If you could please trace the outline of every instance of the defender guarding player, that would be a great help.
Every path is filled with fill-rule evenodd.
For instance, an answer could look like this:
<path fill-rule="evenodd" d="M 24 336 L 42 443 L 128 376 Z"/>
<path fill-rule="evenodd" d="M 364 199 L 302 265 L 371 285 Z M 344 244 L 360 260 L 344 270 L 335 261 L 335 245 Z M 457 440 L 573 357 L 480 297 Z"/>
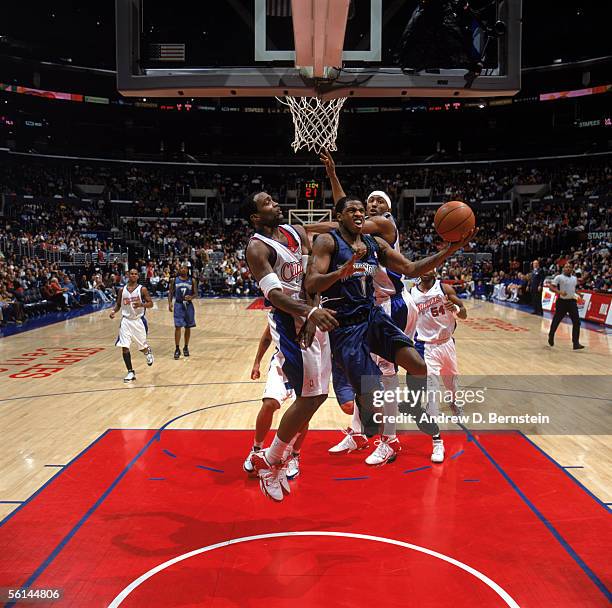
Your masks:
<path fill-rule="evenodd" d="M 174 359 L 179 360 L 181 353 L 180 346 L 181 328 L 184 328 L 184 344 L 183 353 L 184 357 L 190 357 L 189 346 L 191 328 L 196 326 L 195 319 L 195 308 L 193 302 L 197 297 L 197 284 L 195 278 L 189 278 L 189 269 L 186 265 L 182 265 L 179 270 L 179 274 L 171 282 L 169 287 L 168 300 L 169 311 L 174 313 L 175 337 L 175 346 Z"/>
<path fill-rule="evenodd" d="M 153 353 L 147 342 L 148 326 L 145 317 L 145 309 L 153 307 L 153 303 L 147 289 L 138 283 L 139 272 L 135 269 L 130 269 L 128 276 L 128 283 L 118 291 L 115 307 L 109 316 L 112 320 L 121 309 L 121 322 L 119 328 L 119 335 L 115 344 L 122 348 L 123 359 L 128 372 L 124 379 L 125 383 L 135 381 L 136 377 L 131 360 L 130 347 L 133 341 L 138 349 L 145 355 L 148 367 L 152 365 L 154 361 Z"/>
<path fill-rule="evenodd" d="M 327 398 L 331 361 L 327 332 L 338 325 L 333 313 L 314 305 L 314 298 L 303 290 L 304 267 L 310 248 L 308 238 L 303 228 L 282 224 L 283 214 L 279 205 L 267 192 L 260 192 L 246 203 L 243 212 L 255 227 L 256 233 L 250 240 L 246 250 L 246 256 L 249 267 L 265 297 L 274 308 L 268 315 L 271 336 L 278 350 L 279 362 L 286 380 L 295 390 L 296 400 L 283 415 L 278 430 L 270 447 L 256 452 L 251 457 L 251 462 L 260 480 L 260 488 L 264 494 L 277 501 L 284 500 L 283 492 L 289 493 L 285 463 L 297 440 L 318 408 Z"/>
<path fill-rule="evenodd" d="M 427 410 L 430 415 L 437 416 L 439 413 L 440 377 L 447 390 L 452 392 L 454 413 L 459 415 L 463 413 L 462 408 L 454 404 L 454 395 L 458 389 L 458 370 L 456 349 L 453 334 L 457 325 L 456 318 L 467 319 L 467 311 L 463 303 L 457 296 L 453 287 L 437 280 L 435 270 L 421 275 L 419 283 L 412 288 L 411 293 L 418 309 L 417 330 L 417 350 L 423 348 L 423 356 L 428 370 L 428 401 Z"/>

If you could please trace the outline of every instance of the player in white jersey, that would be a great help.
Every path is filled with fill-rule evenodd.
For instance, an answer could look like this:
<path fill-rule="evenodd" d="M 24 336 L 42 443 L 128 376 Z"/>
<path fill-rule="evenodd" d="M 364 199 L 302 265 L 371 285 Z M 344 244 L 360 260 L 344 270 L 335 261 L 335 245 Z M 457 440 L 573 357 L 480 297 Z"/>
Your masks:
<path fill-rule="evenodd" d="M 376 301 L 404 333 L 414 340 L 417 318 L 417 310 L 413 300 L 402 281 L 402 276 L 380 265 L 373 278 Z M 384 191 L 374 191 L 368 195 L 366 207 L 369 219 L 364 224 L 363 232 L 381 237 L 395 250 L 399 252 L 399 232 L 391 212 L 392 205 L 390 197 Z M 401 444 L 396 434 L 396 420 L 399 414 L 397 399 L 385 401 L 383 408 L 383 423 L 379 437 L 375 442 L 376 448 L 365 460 L 366 464 L 378 466 L 394 461 L 401 450 Z M 351 425 L 345 432 L 345 436 L 340 442 L 329 449 L 330 454 L 342 454 L 365 449 L 370 446 L 359 415 L 359 409 L 354 408 Z M 395 391 L 400 385 L 395 364 L 373 354 L 372 357 L 382 372 L 382 382 L 386 391 Z M 336 174 L 334 160 L 328 152 L 322 152 L 321 157 L 331 182 L 334 202 L 346 195 Z M 350 385 L 339 368 L 334 365 L 333 370 L 334 389 L 338 399 L 342 403 L 355 398 Z M 433 439 L 433 456 L 443 448 L 442 440 L 437 434 Z M 318 229 L 312 226 L 313 231 Z"/>
<path fill-rule="evenodd" d="M 296 399 L 282 417 L 275 437 L 269 449 L 253 452 L 251 462 L 259 477 L 262 492 L 278 502 L 289 490 L 284 465 L 301 433 L 305 430 L 310 419 L 327 397 L 331 363 L 330 349 L 327 332 L 338 325 L 332 312 L 314 305 L 314 299 L 303 290 L 304 266 L 311 248 L 303 227 L 282 224 L 283 216 L 280 206 L 268 193 L 260 192 L 247 201 L 243 213 L 255 227 L 256 233 L 250 240 L 246 250 L 247 263 L 266 299 L 273 307 L 268 316 L 271 337 L 278 349 L 277 356 L 285 378 L 295 391 Z M 349 264 L 346 272 L 354 272 L 353 266 Z"/>
<path fill-rule="evenodd" d="M 153 307 L 153 303 L 147 289 L 138 283 L 139 272 L 135 269 L 131 269 L 128 274 L 128 282 L 126 286 L 119 288 L 114 310 L 110 314 L 110 318 L 114 319 L 117 312 L 121 311 L 121 322 L 119 328 L 119 333 L 115 345 L 122 348 L 123 359 L 128 372 L 123 382 L 133 382 L 136 378 L 131 359 L 130 348 L 132 342 L 146 356 L 147 365 L 151 366 L 154 361 L 153 353 L 147 341 L 148 326 L 145 317 L 145 309 Z"/>
<path fill-rule="evenodd" d="M 428 373 L 428 399 L 427 410 L 430 415 L 438 415 L 442 389 L 440 378 L 446 390 L 455 393 L 458 389 L 458 369 L 455 342 L 453 336 L 456 326 L 456 318 L 467 319 L 467 311 L 463 303 L 457 296 L 453 287 L 437 280 L 435 270 L 420 276 L 420 282 L 410 290 L 418 310 L 417 329 L 417 351 L 421 346 Z M 455 405 L 453 400 L 452 406 L 456 414 L 462 414 L 461 408 Z"/>

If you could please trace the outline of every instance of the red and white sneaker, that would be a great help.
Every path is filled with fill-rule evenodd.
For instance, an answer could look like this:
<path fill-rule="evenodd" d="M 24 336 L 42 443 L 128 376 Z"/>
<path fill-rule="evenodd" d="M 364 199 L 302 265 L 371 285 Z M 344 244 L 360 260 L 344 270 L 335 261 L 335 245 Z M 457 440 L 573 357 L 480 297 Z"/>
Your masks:
<path fill-rule="evenodd" d="M 270 465 L 265 457 L 264 450 L 261 450 L 252 454 L 251 459 L 251 463 L 259 478 L 260 484 L 260 488 L 263 494 L 276 501 L 282 501 L 284 497 L 284 487 L 288 488 L 285 491 L 289 492 L 289 485 L 287 481 L 285 472 L 282 465 Z"/>
<path fill-rule="evenodd" d="M 349 453 L 353 451 L 360 451 L 369 447 L 368 438 L 364 435 L 355 433 L 350 427 L 344 431 L 345 436 L 342 441 L 330 448 L 329 448 L 328 452 L 335 455 Z"/>
<path fill-rule="evenodd" d="M 392 438 L 382 435 L 380 439 L 375 441 L 376 448 L 365 460 L 366 464 L 373 466 L 380 466 L 394 461 L 402 448 L 400 441 L 397 437 Z"/>

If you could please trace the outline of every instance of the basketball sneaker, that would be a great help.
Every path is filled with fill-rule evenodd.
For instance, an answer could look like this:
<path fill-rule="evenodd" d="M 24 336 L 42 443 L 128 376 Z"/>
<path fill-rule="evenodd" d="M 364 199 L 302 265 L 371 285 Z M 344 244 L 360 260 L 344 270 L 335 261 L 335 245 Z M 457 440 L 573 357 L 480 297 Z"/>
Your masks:
<path fill-rule="evenodd" d="M 251 462 L 251 456 L 256 453 L 264 449 L 259 447 L 253 446 L 251 450 L 245 460 L 243 464 L 243 470 L 249 474 L 254 474 L 255 472 L 254 466 Z"/>
<path fill-rule="evenodd" d="M 135 373 L 133 370 L 130 370 L 124 378 L 123 382 L 124 381 L 126 383 L 135 381 L 136 378 Z"/>
<path fill-rule="evenodd" d="M 375 441 L 376 448 L 365 460 L 366 464 L 373 466 L 380 466 L 385 464 L 394 462 L 401 449 L 401 444 L 398 437 L 390 438 L 381 434 L 381 438 Z"/>
<path fill-rule="evenodd" d="M 154 362 L 154 357 L 151 348 L 149 347 L 146 353 L 145 353 L 147 365 L 150 366 L 152 366 Z"/>
<path fill-rule="evenodd" d="M 291 480 L 297 477 L 300 473 L 300 454 L 292 454 L 287 461 L 286 466 L 286 478 Z"/>
<path fill-rule="evenodd" d="M 179 347 L 178 346 L 175 348 L 174 355 L 174 359 L 177 360 L 180 358 L 181 352 Z"/>
<path fill-rule="evenodd" d="M 185 345 L 183 349 L 183 353 L 184 357 L 189 357 L 190 355 L 189 349 L 187 345 Z"/>
<path fill-rule="evenodd" d="M 262 493 L 272 499 L 279 502 L 283 500 L 284 496 L 283 490 L 285 483 L 288 489 L 288 484 L 285 471 L 283 469 L 282 465 L 270 465 L 265 457 L 264 450 L 260 450 L 251 456 L 251 463 L 259 478 Z"/>
<path fill-rule="evenodd" d="M 442 439 L 433 439 L 433 449 L 431 457 L 431 461 L 435 463 L 443 463 L 445 454 L 444 443 Z"/>
<path fill-rule="evenodd" d="M 353 451 L 360 451 L 369 447 L 368 439 L 365 435 L 356 433 L 350 428 L 349 428 L 344 431 L 345 435 L 341 442 L 332 447 L 327 451 L 331 454 L 342 454 L 349 453 Z"/>

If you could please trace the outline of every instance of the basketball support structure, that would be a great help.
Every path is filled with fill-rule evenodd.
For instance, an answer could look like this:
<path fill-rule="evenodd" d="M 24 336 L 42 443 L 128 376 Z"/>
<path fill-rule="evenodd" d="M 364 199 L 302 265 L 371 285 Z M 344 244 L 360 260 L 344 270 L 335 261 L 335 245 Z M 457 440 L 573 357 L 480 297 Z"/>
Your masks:
<path fill-rule="evenodd" d="M 293 209 L 289 210 L 289 224 L 309 224 L 326 221 L 331 221 L 331 209 L 315 209 L 314 206 L 315 201 L 310 199 L 306 201 L 308 205 L 306 209 Z"/>

